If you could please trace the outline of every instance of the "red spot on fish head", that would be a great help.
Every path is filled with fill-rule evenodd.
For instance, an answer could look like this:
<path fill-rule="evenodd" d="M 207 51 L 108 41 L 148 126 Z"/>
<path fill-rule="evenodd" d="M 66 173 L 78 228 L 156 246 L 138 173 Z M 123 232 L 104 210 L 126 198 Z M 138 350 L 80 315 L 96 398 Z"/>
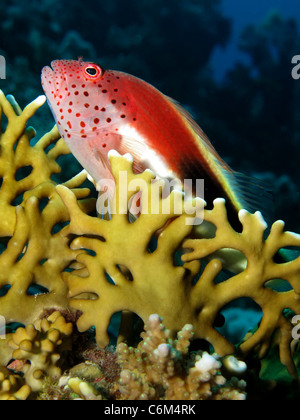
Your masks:
<path fill-rule="evenodd" d="M 128 75 L 116 71 L 106 70 L 94 63 L 85 63 L 81 60 L 57 60 L 51 63 L 52 68 L 46 66 L 42 72 L 42 84 L 53 113 L 58 123 L 60 132 L 62 136 L 70 145 L 73 139 L 83 138 L 95 136 L 95 132 L 99 132 L 104 129 L 118 129 L 120 125 L 129 121 L 130 114 L 130 110 L 128 94 L 124 88 Z M 70 131 L 70 124 L 72 128 Z"/>
<path fill-rule="evenodd" d="M 94 82 L 97 77 L 101 76 L 102 72 L 100 67 L 85 63 L 80 60 L 56 60 L 51 63 L 51 67 L 45 67 L 42 71 L 42 85 L 53 113 L 57 122 L 60 121 L 59 128 L 61 135 L 65 138 L 71 139 L 73 134 L 69 132 L 67 137 L 65 134 L 67 128 L 68 122 L 72 125 L 74 132 L 78 130 L 80 122 L 85 120 L 85 118 L 95 118 L 96 110 L 90 106 L 93 102 L 93 93 L 91 89 L 95 91 Z M 78 122 L 78 113 L 82 118 Z M 89 108 L 93 111 L 89 113 Z"/>

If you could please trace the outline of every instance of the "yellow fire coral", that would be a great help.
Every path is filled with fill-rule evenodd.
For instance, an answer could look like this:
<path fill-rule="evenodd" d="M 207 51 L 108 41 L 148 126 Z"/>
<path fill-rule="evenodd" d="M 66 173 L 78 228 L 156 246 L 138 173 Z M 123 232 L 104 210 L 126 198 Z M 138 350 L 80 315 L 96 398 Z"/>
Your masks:
<path fill-rule="evenodd" d="M 264 357 L 270 346 L 273 334 L 276 330 L 280 330 L 280 359 L 294 377 L 298 375 L 293 362 L 290 345 L 293 339 L 292 334 L 293 325 L 283 314 L 284 309 L 289 308 L 296 314 L 300 313 L 300 257 L 292 261 L 283 263 L 276 263 L 276 255 L 281 248 L 300 246 L 300 235 L 284 231 L 284 222 L 278 221 L 273 224 L 268 237 L 264 240 L 264 236 L 267 226 L 260 213 L 251 214 L 245 211 L 240 211 L 239 218 L 243 228 L 242 233 L 238 233 L 232 228 L 227 219 L 224 200 L 216 200 L 213 211 L 205 211 L 205 220 L 215 225 L 216 229 L 216 237 L 208 239 L 185 240 L 184 247 L 194 249 L 182 257 L 183 261 L 189 261 L 204 257 L 211 253 L 224 248 L 230 248 L 242 252 L 247 260 L 247 266 L 244 271 L 219 284 L 214 283 L 214 276 L 210 278 L 201 277 L 202 286 L 201 303 L 206 310 L 206 314 L 200 314 L 199 319 L 201 323 L 203 338 L 208 338 L 218 353 L 223 354 L 231 351 L 230 347 L 226 341 L 212 330 L 212 322 L 220 308 L 220 304 L 224 306 L 231 301 L 241 297 L 250 297 L 259 305 L 263 312 L 262 320 L 257 331 L 240 346 L 240 350 L 247 354 L 253 348 L 260 347 L 259 356 Z M 274 290 L 270 285 L 272 280 L 281 279 L 287 282 L 293 290 L 282 292 Z M 223 268 L 220 261 L 214 260 L 206 267 L 216 274 Z"/>
<path fill-rule="evenodd" d="M 144 181 L 143 188 L 149 187 L 148 191 L 141 189 L 143 193 L 151 196 L 153 174 L 149 170 L 139 175 L 135 175 L 132 168 L 133 162 L 123 157 L 115 155 L 110 157 L 113 172 L 116 182 L 116 196 L 113 205 L 118 211 L 109 222 L 83 213 L 78 206 L 76 198 L 70 190 L 59 185 L 57 189 L 70 213 L 71 222 L 63 233 L 77 235 L 71 246 L 73 250 L 88 249 L 96 253 L 95 257 L 85 253 L 78 254 L 77 261 L 87 269 L 63 274 L 70 290 L 71 306 L 84 312 L 78 322 L 79 329 L 83 331 L 95 325 L 97 341 L 101 346 L 107 345 L 109 341 L 107 330 L 112 315 L 117 312 L 127 310 L 136 313 L 145 321 L 152 313 L 159 312 L 170 329 L 177 331 L 185 324 L 194 322 L 194 318 L 188 300 L 183 299 L 184 296 L 188 297 L 192 287 L 191 283 L 199 268 L 199 262 L 187 264 L 188 268 L 174 267 L 173 254 L 191 230 L 193 225 L 185 223 L 187 219 L 193 217 L 185 215 L 176 219 L 163 230 L 158 239 L 157 249 L 153 252 L 148 251 L 149 244 L 158 230 L 164 227 L 166 223 L 175 217 L 176 203 L 183 201 L 182 193 L 172 192 L 170 199 L 170 213 L 150 214 L 151 198 L 147 201 L 149 211 L 143 214 L 132 224 L 128 212 L 128 205 L 135 192 L 126 189 L 128 194 L 126 203 L 122 205 L 118 191 L 121 180 L 120 175 L 126 173 L 128 186 L 132 180 Z M 80 297 L 89 292 L 89 296 Z"/>
<path fill-rule="evenodd" d="M 7 119 L 6 130 L 0 133 L 0 261 L 0 315 L 5 318 L 7 324 L 15 322 L 25 324 L 32 322 L 47 308 L 68 308 L 67 287 L 61 277 L 61 273 L 76 256 L 68 246 L 68 239 L 54 229 L 58 225 L 68 221 L 68 212 L 55 190 L 56 183 L 51 180 L 51 176 L 61 170 L 57 160 L 60 155 L 68 153 L 68 150 L 60 138 L 55 128 L 32 146 L 30 142 L 34 135 L 34 129 L 26 127 L 27 121 L 44 102 L 39 98 L 27 106 L 22 112 L 14 100 L 10 97 L 10 102 L 0 91 L 0 116 Z M 89 194 L 89 190 L 79 187 L 86 178 L 86 174 L 82 173 L 64 184 L 73 190 L 79 199 L 84 198 Z M 80 200 L 83 207 L 88 209 L 93 201 Z M 0 360 L 3 361 L 5 353 L 4 348 L 0 355 Z M 15 202 L 19 196 L 19 205 Z M 52 145 L 51 151 L 46 149 Z"/>
<path fill-rule="evenodd" d="M 95 325 L 97 341 L 101 345 L 108 345 L 107 329 L 112 315 L 120 311 L 129 311 L 138 314 L 145 322 L 152 313 L 159 313 L 168 329 L 175 333 L 186 324 L 193 324 L 196 338 L 206 339 L 221 356 L 235 352 L 234 346 L 216 330 L 214 325 L 218 314 L 225 305 L 240 297 L 251 297 L 263 310 L 263 317 L 259 330 L 240 347 L 242 351 L 247 352 L 261 344 L 261 356 L 265 355 L 273 333 L 278 327 L 281 332 L 280 354 L 282 363 L 287 366 L 291 374 L 296 374 L 290 349 L 292 324 L 283 316 L 283 309 L 288 308 L 300 314 L 300 258 L 280 265 L 273 260 L 279 248 L 300 245 L 300 236 L 285 231 L 283 222 L 275 222 L 266 241 L 264 235 L 267 227 L 260 213 L 251 214 L 245 211 L 240 211 L 239 218 L 244 230 L 240 233 L 236 232 L 228 221 L 224 199 L 215 200 L 213 210 L 204 210 L 204 220 L 216 227 L 216 236 L 206 239 L 187 239 L 193 228 L 187 220 L 191 215 L 176 215 L 171 210 L 169 214 L 144 212 L 131 224 L 129 214 L 130 200 L 135 191 L 128 192 L 127 214 L 122 207 L 109 221 L 91 217 L 81 211 L 72 192 L 64 187 L 58 186 L 58 191 L 69 211 L 71 221 L 65 233 L 78 235 L 71 245 L 73 250 L 86 249 L 93 251 L 96 255 L 78 254 L 77 261 L 87 268 L 63 274 L 70 288 L 71 306 L 83 312 L 77 326 L 83 331 Z M 206 266 L 198 281 L 194 281 L 200 270 L 200 259 L 208 258 L 225 247 L 238 251 L 246 258 L 247 266 L 243 271 L 216 285 L 216 279 L 223 267 L 221 259 L 213 258 Z M 145 203 L 151 203 L 151 194 L 156 186 L 151 182 L 154 175 L 147 171 L 139 175 L 133 173 L 132 161 L 120 156 L 112 155 L 110 160 L 114 177 L 116 181 L 115 210 L 120 208 L 119 186 L 121 182 L 120 174 L 126 172 L 128 185 L 134 179 L 142 179 L 147 186 L 140 193 L 150 195 Z M 288 292 L 278 292 L 268 287 L 268 282 L 275 279 L 284 279 L 294 288 Z M 183 266 L 174 265 L 174 254 L 180 248 L 187 250 L 182 256 Z M 173 191 L 170 198 L 175 209 L 176 200 L 183 199 Z M 155 250 L 149 250 L 149 243 L 157 235 L 157 245 Z M 160 198 L 160 209 L 164 199 Z"/>
<path fill-rule="evenodd" d="M 1 218 L 0 223 L 0 233 L 1 237 L 5 237 L 12 236 L 16 222 L 15 205 L 16 199 L 21 197 L 23 193 L 29 191 L 45 182 L 50 182 L 52 174 L 60 172 L 60 168 L 56 160 L 60 155 L 69 153 L 68 149 L 58 134 L 56 127 L 48 133 L 33 146 L 29 143 L 35 135 L 35 130 L 31 127 L 26 126 L 28 121 L 45 101 L 43 97 L 38 98 L 30 104 L 22 111 L 12 96 L 6 98 L 2 91 L 0 91 L 0 124 L 5 122 L 4 115 L 7 120 L 7 125 L 5 131 L 0 133 L 1 154 L 0 155 L 0 181 L 1 186 L 0 197 Z M 46 150 L 52 143 L 55 147 L 48 152 Z"/>

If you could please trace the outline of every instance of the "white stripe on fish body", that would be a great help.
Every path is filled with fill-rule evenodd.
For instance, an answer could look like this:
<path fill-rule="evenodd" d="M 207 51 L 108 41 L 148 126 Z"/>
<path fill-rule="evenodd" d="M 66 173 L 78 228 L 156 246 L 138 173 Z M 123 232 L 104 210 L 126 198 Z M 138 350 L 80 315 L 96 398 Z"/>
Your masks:
<path fill-rule="evenodd" d="M 123 137 L 122 142 L 122 150 L 132 154 L 135 160 L 139 159 L 138 160 L 140 165 L 145 168 L 149 169 L 154 172 L 157 177 L 165 179 L 172 179 L 177 178 L 174 172 L 169 169 L 166 163 L 156 151 L 148 146 L 147 141 L 136 129 L 128 124 L 124 124 L 118 128 L 118 133 Z"/>

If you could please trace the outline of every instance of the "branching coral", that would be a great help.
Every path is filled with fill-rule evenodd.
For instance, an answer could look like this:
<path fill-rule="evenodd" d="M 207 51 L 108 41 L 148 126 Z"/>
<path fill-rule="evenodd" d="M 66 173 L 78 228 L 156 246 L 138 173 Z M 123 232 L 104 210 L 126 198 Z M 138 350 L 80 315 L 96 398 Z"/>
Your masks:
<path fill-rule="evenodd" d="M 280 263 L 275 262 L 277 252 L 282 248 L 300 246 L 300 235 L 284 231 L 284 224 L 281 220 L 274 223 L 266 240 L 263 239 L 267 227 L 260 213 L 251 214 L 244 211 L 240 212 L 239 217 L 243 227 L 242 233 L 236 233 L 227 220 L 224 200 L 216 200 L 213 211 L 205 211 L 205 220 L 217 226 L 215 238 L 208 239 L 188 240 L 184 243 L 184 247 L 194 249 L 181 258 L 185 261 L 189 261 L 206 256 L 211 253 L 224 248 L 230 248 L 241 251 L 247 259 L 247 266 L 244 271 L 219 284 L 215 284 L 214 280 L 215 276 L 209 277 L 202 276 L 199 281 L 202 285 L 201 301 L 206 310 L 206 315 L 200 313 L 199 322 L 201 318 L 202 333 L 214 346 L 217 352 L 221 354 L 229 350 L 227 343 L 219 336 L 214 334 L 211 328 L 212 322 L 220 308 L 220 304 L 224 305 L 240 297 L 251 297 L 261 308 L 263 312 L 263 317 L 258 330 L 241 345 L 240 349 L 245 353 L 259 345 L 260 349 L 259 353 L 262 358 L 269 349 L 273 333 L 279 328 L 281 334 L 280 345 L 280 355 L 281 361 L 288 369 L 291 374 L 297 376 L 293 362 L 290 346 L 292 339 L 291 331 L 293 326 L 283 314 L 284 309 L 288 308 L 296 313 L 300 313 L 300 257 L 290 262 Z M 293 289 L 286 292 L 275 291 L 271 286 L 271 281 L 281 279 L 287 282 Z M 207 269 L 216 273 L 220 271 L 222 266 L 220 261 L 214 260 L 208 264 Z"/>
<path fill-rule="evenodd" d="M 168 214 L 143 214 L 132 224 L 123 208 L 108 221 L 90 217 L 79 209 L 75 196 L 66 188 L 58 187 L 58 191 L 70 212 L 71 222 L 66 232 L 80 236 L 72 242 L 72 249 L 90 249 L 97 255 L 78 254 L 77 260 L 87 268 L 64 274 L 70 289 L 72 307 L 81 310 L 83 314 L 78 323 L 80 330 L 86 330 L 92 326 L 96 326 L 96 335 L 99 345 L 108 344 L 107 327 L 114 312 L 127 310 L 138 314 L 145 322 L 152 313 L 158 313 L 163 317 L 166 327 L 174 333 L 178 331 L 186 324 L 192 324 L 195 329 L 195 337 L 205 339 L 212 344 L 216 352 L 222 356 L 235 352 L 235 347 L 215 329 L 216 317 L 225 305 L 241 297 L 251 297 L 263 310 L 263 317 L 259 330 L 240 347 L 243 352 L 247 352 L 261 344 L 260 356 L 265 355 L 274 331 L 279 328 L 281 332 L 281 360 L 295 376 L 295 371 L 289 346 L 292 339 L 291 332 L 292 324 L 283 316 L 283 309 L 288 308 L 300 314 L 299 288 L 300 270 L 300 258 L 284 264 L 274 262 L 275 255 L 280 248 L 300 245 L 300 236 L 285 231 L 283 222 L 275 222 L 268 237 L 264 239 L 266 225 L 260 213 L 251 214 L 242 210 L 239 215 L 243 229 L 242 233 L 236 232 L 228 222 L 224 199 L 215 200 L 213 210 L 205 210 L 203 219 L 216 227 L 216 236 L 206 239 L 185 239 L 191 232 L 192 227 L 187 224 L 187 214 L 175 215 L 172 211 Z M 238 251 L 246 257 L 247 265 L 243 271 L 220 284 L 215 280 L 223 268 L 221 259 L 214 258 L 207 264 L 198 281 L 194 281 L 200 270 L 200 260 L 225 248 L 229 248 Z M 142 179 L 149 186 L 141 192 L 149 199 L 145 202 L 150 203 L 155 183 L 151 183 L 153 176 L 148 170 L 140 175 L 134 175 L 131 161 L 113 154 L 110 158 L 118 192 L 120 171 L 126 171 L 128 184 L 132 179 Z M 282 293 L 271 289 L 268 282 L 278 278 L 287 281 L 294 290 Z M 180 246 L 187 250 L 182 257 L 183 266 L 175 266 L 174 255 Z M 150 250 L 148 244 L 157 234 L 157 248 Z M 120 198 L 117 191 L 114 204 L 118 210 Z M 174 201 L 183 199 L 175 194 L 170 196 Z M 126 209 L 134 192 L 130 191 Z M 161 207 L 163 200 L 160 196 L 159 201 Z"/>
<path fill-rule="evenodd" d="M 158 203 L 160 211 L 156 214 L 151 214 L 151 193 L 157 187 L 150 182 L 155 177 L 149 170 L 140 175 L 135 175 L 132 168 L 133 162 L 129 159 L 114 155 L 110 157 L 113 172 L 116 182 L 116 193 L 113 205 L 116 209 L 116 214 L 108 221 L 86 215 L 79 208 L 75 197 L 70 190 L 60 186 L 57 189 L 70 213 L 71 221 L 69 226 L 65 228 L 65 234 L 75 234 L 80 236 L 72 242 L 72 250 L 91 249 L 97 256 L 81 253 L 76 259 L 88 269 L 63 274 L 70 288 L 71 306 L 83 312 L 78 322 L 79 330 L 86 330 L 92 326 L 96 326 L 96 336 L 99 344 L 105 346 L 109 341 L 107 330 L 112 315 L 117 312 L 127 310 L 136 313 L 145 321 L 152 313 L 159 312 L 168 327 L 173 331 L 177 331 L 185 324 L 194 324 L 196 320 L 188 298 L 193 292 L 192 280 L 199 270 L 199 263 L 196 261 L 183 267 L 175 266 L 173 255 L 183 240 L 191 231 L 192 225 L 186 223 L 187 219 L 193 219 L 191 215 L 176 216 L 174 212 L 177 205 L 183 202 L 182 194 L 174 191 L 170 197 L 170 212 L 162 213 L 162 206 L 168 199 L 160 199 Z M 129 202 L 137 191 L 128 191 L 128 185 L 137 180 L 141 186 L 143 214 L 132 224 L 128 214 Z M 119 173 L 127 174 L 127 202 L 121 201 L 119 186 L 123 181 Z M 159 230 L 175 217 L 175 219 L 159 235 L 157 247 L 154 252 L 149 251 L 149 244 Z"/>
<path fill-rule="evenodd" d="M 40 99 L 35 100 L 22 111 L 13 98 L 7 99 L 0 91 L 0 115 L 7 118 L 6 130 L 0 133 L 0 210 L 1 214 L 0 227 L 0 313 L 7 323 L 17 322 L 23 324 L 33 322 L 47 308 L 64 308 L 68 306 L 66 285 L 61 278 L 61 273 L 76 256 L 68 247 L 68 239 L 61 234 L 61 225 L 69 220 L 68 212 L 55 190 L 56 183 L 51 180 L 51 176 L 61 170 L 57 162 L 58 156 L 69 153 L 55 128 L 32 146 L 31 141 L 34 135 L 34 130 L 26 126 L 27 121 L 44 102 Z M 78 189 L 86 178 L 86 174 L 82 173 L 64 184 L 74 191 L 78 199 L 85 198 L 90 192 L 84 188 Z M 94 205 L 94 201 L 80 200 L 83 208 L 87 209 Z M 0 359 L 5 355 L 1 352 Z M 19 198 L 19 205 L 15 202 Z"/>
<path fill-rule="evenodd" d="M 151 315 L 145 325 L 145 331 L 142 335 L 143 340 L 136 349 L 128 346 L 124 343 L 118 345 L 117 351 L 122 369 L 119 382 L 117 388 L 121 395 L 121 399 L 127 399 L 131 400 L 144 399 L 186 400 L 211 399 L 245 399 L 244 389 L 245 385 L 244 381 L 227 382 L 220 372 L 221 364 L 216 357 L 205 352 L 201 355 L 195 356 L 195 361 L 189 360 L 188 351 L 194 328 L 190 325 L 186 325 L 178 334 L 177 340 L 172 340 L 170 333 L 163 325 L 158 315 Z"/>
<path fill-rule="evenodd" d="M 43 97 L 38 98 L 26 107 L 23 112 L 19 107 L 13 97 L 6 98 L 1 90 L 0 93 L 0 124 L 4 115 L 8 119 L 5 131 L 0 134 L 1 153 L 0 156 L 0 178 L 1 182 L 0 199 L 1 214 L 0 227 L 0 235 L 3 237 L 8 236 L 12 236 L 16 222 L 15 205 L 18 196 L 22 202 L 22 194 L 42 184 L 51 180 L 51 175 L 60 172 L 60 167 L 57 162 L 57 158 L 63 154 L 69 153 L 68 149 L 59 136 L 56 128 L 48 133 L 33 146 L 29 143 L 35 135 L 34 128 L 26 126 L 28 121 L 35 113 L 44 101 Z M 56 146 L 49 151 L 45 150 L 51 145 Z"/>
<path fill-rule="evenodd" d="M 68 341 L 65 339 L 70 336 L 73 330 L 73 325 L 66 322 L 63 316 L 59 312 L 55 312 L 46 319 L 39 320 L 32 324 L 27 325 L 26 328 L 19 328 L 13 335 L 9 343 L 10 347 L 14 350 L 12 355 L 14 359 L 25 361 L 23 371 L 26 382 L 34 392 L 40 391 L 43 386 L 43 380 L 45 376 L 58 377 L 61 375 L 61 370 L 58 364 L 61 358 L 63 351 L 70 350 L 70 340 Z"/>

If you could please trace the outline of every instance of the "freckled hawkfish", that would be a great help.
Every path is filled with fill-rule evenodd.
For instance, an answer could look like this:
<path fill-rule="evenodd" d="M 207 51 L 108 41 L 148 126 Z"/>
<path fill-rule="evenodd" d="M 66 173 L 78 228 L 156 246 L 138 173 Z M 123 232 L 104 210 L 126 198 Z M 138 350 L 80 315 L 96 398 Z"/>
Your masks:
<path fill-rule="evenodd" d="M 130 153 L 134 159 L 134 169 L 137 173 L 149 168 L 160 178 L 175 178 L 183 181 L 187 179 L 204 179 L 204 198 L 208 205 L 218 196 L 226 199 L 229 212 L 237 214 L 240 209 L 254 210 L 262 209 L 262 203 L 265 197 L 265 191 L 259 182 L 234 171 L 221 159 L 205 134 L 184 108 L 151 85 L 138 78 L 120 71 L 106 70 L 96 64 L 79 60 L 56 60 L 42 70 L 42 85 L 61 134 L 73 154 L 97 184 L 102 179 L 112 179 L 108 154 L 109 150 L 115 150 L 121 154 Z M 113 196 L 113 191 L 109 191 L 109 195 Z"/>

